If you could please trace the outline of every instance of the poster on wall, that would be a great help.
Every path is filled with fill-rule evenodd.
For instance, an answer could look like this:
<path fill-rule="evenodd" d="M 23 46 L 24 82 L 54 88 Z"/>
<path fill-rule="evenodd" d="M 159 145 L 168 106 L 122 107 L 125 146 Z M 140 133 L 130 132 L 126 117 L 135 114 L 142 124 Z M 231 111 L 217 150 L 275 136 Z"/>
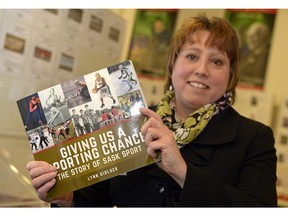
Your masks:
<path fill-rule="evenodd" d="M 35 19 L 35 14 L 36 10 L 30 9 L 6 9 L 4 13 L 6 17 L 8 17 L 18 22 L 20 21 L 21 22 L 27 24 L 32 24 Z"/>
<path fill-rule="evenodd" d="M 52 81 L 53 83 L 62 82 L 66 81 L 68 79 L 72 79 L 73 76 L 75 76 L 76 70 L 78 66 L 79 52 L 80 54 L 79 47 L 77 46 L 73 46 L 75 45 L 62 41 L 61 41 L 59 45 L 57 50 L 56 65 L 56 69 L 57 73 L 53 75 Z"/>
<path fill-rule="evenodd" d="M 142 73 L 147 73 L 159 76 L 164 76 L 166 69 L 166 58 L 169 44 L 172 36 L 177 15 L 177 10 L 153 9 L 139 9 L 137 11 L 131 45 L 130 48 L 129 57 L 134 63 L 137 72 Z"/>
<path fill-rule="evenodd" d="M 248 88 L 241 88 L 237 87 L 236 90 L 236 97 L 233 106 L 240 114 L 246 117 L 253 119 L 269 126 L 272 126 L 273 106 L 273 98 L 271 93 L 268 93 L 261 90 L 252 89 Z"/>
<path fill-rule="evenodd" d="M 88 20 L 85 26 L 85 32 L 83 40 L 85 46 L 89 48 L 93 49 L 98 52 L 100 46 L 102 46 L 103 42 L 103 38 L 104 26 L 106 25 L 105 20 L 107 20 L 107 16 L 106 13 L 108 13 L 104 10 L 87 10 L 87 14 Z"/>
<path fill-rule="evenodd" d="M 65 22 L 64 29 L 62 32 L 65 39 L 66 38 L 72 41 L 77 43 L 81 43 L 82 35 L 83 31 L 83 27 L 82 22 L 83 24 L 84 10 L 82 9 L 69 9 L 68 8 L 66 17 L 64 19 L 64 24 Z"/>
<path fill-rule="evenodd" d="M 23 74 L 23 67 L 25 66 L 25 62 L 27 55 L 27 50 L 29 47 L 30 32 L 30 28 L 26 25 L 8 18 L 4 18 L 0 36 L 1 41 L 0 42 L 0 56 L 1 54 L 0 63 L 0 73 L 6 74 L 14 77 L 18 77 Z"/>
<path fill-rule="evenodd" d="M 278 162 L 281 164 L 286 164 L 287 167 L 288 165 L 288 96 L 284 97 L 286 98 L 283 98 L 282 102 L 279 108 L 278 117 L 276 122 L 275 131 L 276 143 L 278 158 Z M 288 190 L 288 186 L 287 184 L 287 188 Z"/>
<path fill-rule="evenodd" d="M 274 132 L 275 138 L 275 146 L 277 150 L 277 156 L 278 160 L 277 167 L 277 187 L 278 203 L 283 204 L 287 207 L 288 201 L 288 96 L 285 96 L 282 100 L 281 104 L 280 104 L 278 112 L 277 119 L 275 123 L 275 128 Z"/>
<path fill-rule="evenodd" d="M 226 11 L 225 16 L 228 21 L 233 25 L 238 35 L 239 40 L 240 44 L 240 71 L 239 84 L 243 86 L 256 87 L 262 89 L 265 83 L 265 78 L 267 66 L 267 63 L 269 59 L 269 52 L 271 43 L 271 39 L 273 35 L 273 29 L 276 12 L 276 9 L 230 9 Z"/>
<path fill-rule="evenodd" d="M 63 10 L 55 9 L 44 9 L 42 10 L 37 10 L 37 14 L 35 22 L 35 26 L 41 30 L 51 34 L 53 35 L 57 35 L 59 34 L 63 18 Z"/>
<path fill-rule="evenodd" d="M 50 36 L 47 34 L 43 34 L 38 31 L 34 31 L 32 35 L 32 39 L 31 46 L 29 52 L 29 57 L 27 69 L 28 76 L 29 78 L 33 78 L 39 81 L 41 81 L 50 82 L 51 76 L 55 75 L 54 74 L 53 71 L 55 63 L 55 56 L 57 45 L 57 39 L 55 39 L 55 37 Z"/>
<path fill-rule="evenodd" d="M 105 43 L 103 49 L 103 53 L 105 54 L 116 61 L 116 60 L 120 58 L 122 43 L 125 30 L 126 26 L 125 20 L 120 18 L 111 12 L 107 17 L 107 26 L 108 28 L 105 37 Z"/>

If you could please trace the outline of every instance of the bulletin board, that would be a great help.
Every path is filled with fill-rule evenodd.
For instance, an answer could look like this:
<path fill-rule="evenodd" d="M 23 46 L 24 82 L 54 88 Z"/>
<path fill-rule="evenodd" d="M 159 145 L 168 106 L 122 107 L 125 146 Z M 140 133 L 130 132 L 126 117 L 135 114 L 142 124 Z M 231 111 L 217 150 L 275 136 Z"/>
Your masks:
<path fill-rule="evenodd" d="M 0 96 L 1 100 L 0 123 L 0 135 L 25 136 L 25 132 L 16 102 L 19 99 L 64 81 L 89 73 L 119 62 L 122 52 L 125 35 L 126 21 L 109 10 L 77 9 L 6 9 L 0 11 Z"/>
<path fill-rule="evenodd" d="M 277 167 L 277 186 L 278 202 L 280 206 L 288 206 L 288 96 L 284 96 L 286 97 L 283 97 L 282 102 L 279 108 L 279 113 L 276 121 L 274 134 L 275 136 L 275 146 L 277 150 L 277 156 L 278 160 Z"/>

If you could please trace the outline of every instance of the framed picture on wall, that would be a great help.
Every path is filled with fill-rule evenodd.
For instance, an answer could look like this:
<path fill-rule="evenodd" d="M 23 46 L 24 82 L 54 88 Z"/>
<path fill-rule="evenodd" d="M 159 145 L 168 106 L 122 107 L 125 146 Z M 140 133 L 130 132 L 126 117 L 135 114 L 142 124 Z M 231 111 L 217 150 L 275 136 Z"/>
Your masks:
<path fill-rule="evenodd" d="M 129 55 L 129 59 L 133 61 L 135 68 L 138 73 L 147 74 L 152 74 L 160 77 L 165 75 L 166 69 L 166 59 L 169 44 L 172 36 L 177 15 L 177 10 L 173 9 L 138 9 L 136 15 L 134 30 L 131 43 Z"/>
<path fill-rule="evenodd" d="M 237 32 L 240 44 L 240 66 L 239 85 L 242 86 L 257 87 L 261 89 L 264 85 L 267 65 L 269 58 L 269 51 L 271 43 L 271 39 L 273 35 L 273 31 L 274 21 L 277 10 L 275 9 L 230 9 L 225 11 L 225 17 L 234 27 Z"/>

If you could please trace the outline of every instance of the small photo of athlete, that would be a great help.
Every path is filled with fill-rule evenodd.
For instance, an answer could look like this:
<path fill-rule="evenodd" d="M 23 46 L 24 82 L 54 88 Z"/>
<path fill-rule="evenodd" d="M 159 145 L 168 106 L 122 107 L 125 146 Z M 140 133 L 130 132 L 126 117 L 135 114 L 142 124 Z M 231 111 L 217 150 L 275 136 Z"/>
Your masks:
<path fill-rule="evenodd" d="M 27 97 L 17 101 L 17 104 L 19 108 L 23 123 L 26 131 L 36 128 L 43 125 L 44 124 L 46 124 L 46 119 L 41 105 L 41 101 L 38 95 L 39 94 L 34 94 Z"/>
<path fill-rule="evenodd" d="M 49 134 L 49 128 L 45 126 L 40 126 L 40 127 L 33 129 L 27 132 L 27 134 L 30 146 L 31 146 L 31 151 L 34 153 L 45 149 L 54 145 L 53 139 L 52 138 Z"/>
<path fill-rule="evenodd" d="M 42 102 L 42 106 L 47 120 L 47 124 L 49 127 L 53 127 L 62 124 L 70 118 L 69 110 L 68 109 L 67 105 L 67 101 L 66 101 L 62 90 L 61 85 L 57 85 L 39 92 L 38 93 L 40 98 Z"/>
<path fill-rule="evenodd" d="M 124 65 L 120 64 L 119 67 L 118 67 L 121 73 L 121 75 L 117 78 L 120 79 L 122 81 L 121 85 L 127 85 L 129 87 L 128 91 L 131 91 L 134 87 L 135 86 L 137 85 L 137 81 L 134 77 L 134 76 L 133 72 L 126 66 L 122 66 Z"/>
<path fill-rule="evenodd" d="M 80 105 L 90 102 L 91 100 L 90 94 L 88 90 L 87 85 L 84 79 L 84 77 L 78 77 L 78 78 L 68 81 L 65 82 L 61 84 L 63 91 L 66 102 L 67 100 L 67 105 L 69 109 L 73 108 Z"/>
<path fill-rule="evenodd" d="M 95 73 L 95 80 L 94 85 L 92 91 L 92 93 L 97 94 L 99 98 L 101 103 L 100 108 L 104 108 L 107 103 L 109 102 L 109 106 L 116 103 L 116 100 L 112 94 L 110 87 L 110 85 L 109 85 L 103 75 L 102 77 L 99 72 Z"/>
<path fill-rule="evenodd" d="M 134 67 L 130 61 L 125 61 L 121 63 L 107 68 L 108 72 L 113 83 L 113 88 L 115 89 L 116 95 L 118 98 L 120 96 L 139 89 L 139 85 Z"/>

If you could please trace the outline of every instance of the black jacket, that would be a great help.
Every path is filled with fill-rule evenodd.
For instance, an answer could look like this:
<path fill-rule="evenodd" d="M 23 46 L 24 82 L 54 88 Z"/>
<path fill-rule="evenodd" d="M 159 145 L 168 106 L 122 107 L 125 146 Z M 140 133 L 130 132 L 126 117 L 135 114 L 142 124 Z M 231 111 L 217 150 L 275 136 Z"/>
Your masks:
<path fill-rule="evenodd" d="M 210 206 L 238 206 L 277 206 L 276 181 L 276 164 L 277 160 L 272 129 L 260 123 L 240 116 L 231 106 L 224 111 L 213 117 L 201 134 L 192 142 L 181 149 L 181 152 L 188 166 L 187 174 L 183 189 L 180 188 L 176 182 L 155 164 L 150 165 L 128 173 L 127 175 L 119 176 L 113 178 L 74 192 L 74 206 L 100 206 L 105 207 L 109 206 L 128 207 L 160 207 L 183 206 L 197 207 Z"/>

